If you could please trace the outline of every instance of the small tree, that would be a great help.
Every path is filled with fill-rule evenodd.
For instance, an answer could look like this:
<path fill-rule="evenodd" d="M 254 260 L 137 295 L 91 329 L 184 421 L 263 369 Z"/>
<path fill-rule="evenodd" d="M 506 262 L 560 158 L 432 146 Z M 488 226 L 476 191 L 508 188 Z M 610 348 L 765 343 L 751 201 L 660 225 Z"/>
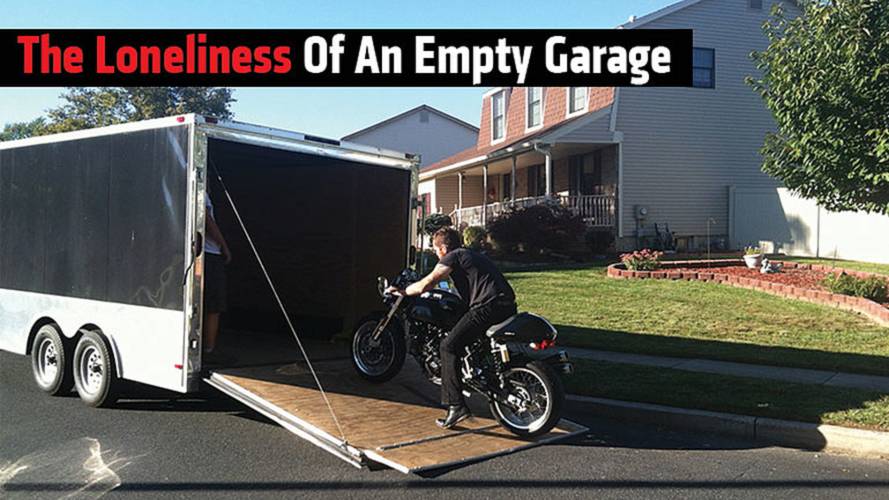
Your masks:
<path fill-rule="evenodd" d="M 187 113 L 196 113 L 227 119 L 233 116 L 230 107 L 234 100 L 231 88 L 217 87 L 108 87 L 84 88 L 70 87 L 60 96 L 64 102 L 58 107 L 48 110 L 46 118 L 39 118 L 30 122 L 7 124 L 0 136 L 0 140 L 10 140 L 51 133 L 64 132 Z"/>
<path fill-rule="evenodd" d="M 747 79 L 761 95 L 777 121 L 777 132 L 768 134 L 762 149 L 764 171 L 778 178 L 791 190 L 807 198 L 813 198 L 830 210 L 863 210 L 889 214 L 889 3 L 885 0 L 798 0 L 804 15 L 790 20 L 778 3 L 774 6 L 771 19 L 763 27 L 769 43 L 768 49 L 751 54 L 762 75 L 759 79 Z"/>

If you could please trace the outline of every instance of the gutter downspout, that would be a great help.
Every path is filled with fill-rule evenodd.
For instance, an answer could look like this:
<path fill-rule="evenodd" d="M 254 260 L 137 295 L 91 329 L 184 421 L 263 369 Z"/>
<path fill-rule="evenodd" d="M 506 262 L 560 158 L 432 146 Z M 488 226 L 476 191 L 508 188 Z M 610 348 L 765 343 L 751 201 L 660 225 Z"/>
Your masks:
<path fill-rule="evenodd" d="M 609 128 L 613 135 L 613 139 L 617 144 L 618 165 L 617 166 L 618 171 L 617 202 L 616 212 L 617 232 L 617 237 L 620 238 L 624 237 L 623 209 L 624 204 L 623 179 L 624 175 L 623 160 L 623 133 L 616 129 L 621 87 L 615 87 L 614 91 Z"/>

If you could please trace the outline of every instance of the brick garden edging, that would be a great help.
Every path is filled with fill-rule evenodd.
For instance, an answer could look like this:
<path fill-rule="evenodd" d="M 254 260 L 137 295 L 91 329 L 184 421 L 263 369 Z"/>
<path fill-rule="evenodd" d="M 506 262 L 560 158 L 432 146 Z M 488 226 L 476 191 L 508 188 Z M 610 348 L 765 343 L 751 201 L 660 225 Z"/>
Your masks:
<path fill-rule="evenodd" d="M 721 259 L 708 261 L 670 261 L 661 263 L 661 269 L 654 271 L 628 271 L 623 263 L 610 264 L 607 269 L 607 276 L 620 279 L 662 279 L 715 282 L 737 287 L 757 290 L 774 295 L 821 304 L 860 313 L 883 326 L 889 326 L 889 309 L 876 302 L 867 299 L 772 282 L 751 278 L 719 273 L 717 268 L 744 264 L 742 259 Z M 804 264 L 788 261 L 775 261 L 782 262 L 785 268 L 809 269 L 821 272 L 845 273 L 859 278 L 879 277 L 885 279 L 883 275 L 814 264 Z M 698 268 L 701 270 L 692 272 L 672 270 L 676 268 Z"/>

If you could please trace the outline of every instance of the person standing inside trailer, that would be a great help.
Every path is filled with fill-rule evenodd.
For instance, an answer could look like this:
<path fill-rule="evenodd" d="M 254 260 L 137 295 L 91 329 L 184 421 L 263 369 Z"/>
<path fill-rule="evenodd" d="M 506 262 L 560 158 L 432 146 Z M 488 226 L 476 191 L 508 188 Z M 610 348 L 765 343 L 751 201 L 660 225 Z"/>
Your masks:
<path fill-rule="evenodd" d="M 450 276 L 460 295 L 469 306 L 469 310 L 457 323 L 441 344 L 442 378 L 441 391 L 442 403 L 448 407 L 446 418 L 436 420 L 439 427 L 450 428 L 472 415 L 463 397 L 459 362 L 464 347 L 483 335 L 490 326 L 504 321 L 517 313 L 514 291 L 505 278 L 490 259 L 478 252 L 462 247 L 462 238 L 454 228 L 442 228 L 433 235 L 433 246 L 440 261 L 429 274 L 403 291 L 392 290 L 407 295 L 420 295 Z"/>
<path fill-rule="evenodd" d="M 231 260 L 231 253 L 224 237 L 216 222 L 214 209 L 209 193 L 209 188 L 205 197 L 206 215 L 204 253 L 204 285 L 203 308 L 204 312 L 203 333 L 203 359 L 206 364 L 218 364 L 223 362 L 215 350 L 219 333 L 220 319 L 221 313 L 225 312 L 227 303 L 227 283 L 225 267 Z"/>

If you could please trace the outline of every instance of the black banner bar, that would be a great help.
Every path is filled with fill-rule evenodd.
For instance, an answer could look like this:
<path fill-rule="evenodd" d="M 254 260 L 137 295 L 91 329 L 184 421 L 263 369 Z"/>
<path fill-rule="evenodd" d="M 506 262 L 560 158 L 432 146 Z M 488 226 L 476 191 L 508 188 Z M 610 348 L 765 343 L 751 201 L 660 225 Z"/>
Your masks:
<path fill-rule="evenodd" d="M 558 86 L 690 86 L 692 73 L 692 30 L 515 30 L 442 29 L 432 30 L 228 30 L 144 30 L 0 29 L 0 86 L 354 86 L 373 87 L 396 86 L 427 86 L 431 87 L 523 85 Z"/>

